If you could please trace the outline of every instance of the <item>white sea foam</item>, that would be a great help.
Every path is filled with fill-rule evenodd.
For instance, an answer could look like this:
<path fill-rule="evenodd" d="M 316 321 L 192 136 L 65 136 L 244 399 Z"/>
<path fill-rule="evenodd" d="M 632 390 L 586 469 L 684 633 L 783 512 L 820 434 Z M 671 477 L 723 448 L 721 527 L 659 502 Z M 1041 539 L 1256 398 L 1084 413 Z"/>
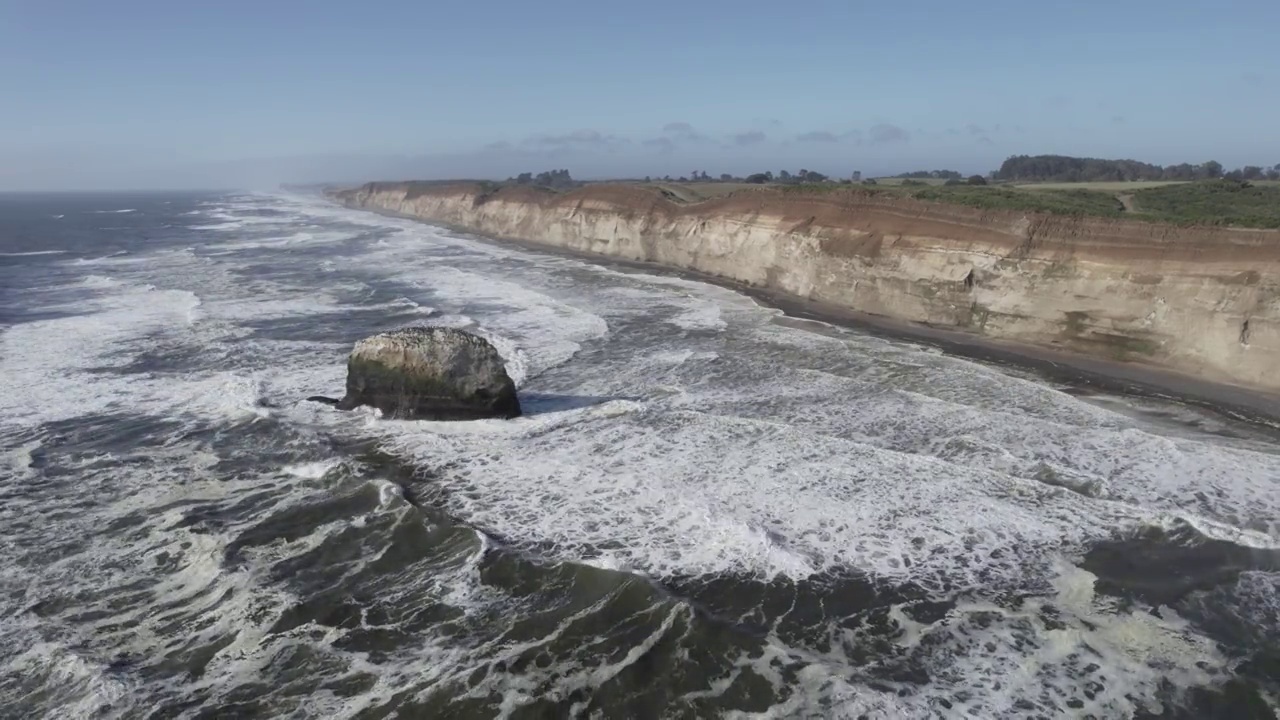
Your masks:
<path fill-rule="evenodd" d="M 496 308 L 484 321 L 467 329 L 486 336 L 495 344 L 508 362 L 508 370 L 519 385 L 526 378 L 567 362 L 582 348 L 581 343 L 603 337 L 608 333 L 608 325 L 600 316 L 512 282 L 483 277 L 449 267 L 413 268 L 402 263 L 388 268 L 396 280 L 429 290 L 438 298 L 447 298 L 450 303 L 482 303 Z M 446 324 L 446 318 L 437 318 L 433 324 Z"/>
<path fill-rule="evenodd" d="M 679 350 L 677 351 L 663 351 L 654 353 L 649 357 L 654 363 L 661 364 L 679 365 L 691 361 L 705 361 L 714 360 L 719 357 L 719 353 L 705 351 L 701 352 L 692 350 Z"/>
<path fill-rule="evenodd" d="M 12 477 L 19 479 L 32 475 L 32 466 L 34 461 L 33 452 L 41 447 L 41 441 L 33 440 L 22 444 L 8 451 L 3 454 L 3 465 L 7 466 Z"/>
<path fill-rule="evenodd" d="M 132 362 L 131 346 L 155 333 L 193 324 L 201 299 L 188 291 L 160 291 L 148 285 L 132 286 L 104 276 L 90 276 L 82 283 L 88 288 L 118 291 L 84 304 L 80 315 L 26 323 L 6 328 L 0 338 L 0 365 L 8 388 L 0 397 L 0 412 L 7 421 L 44 422 L 105 410 L 115 404 L 128 402 L 130 380 L 97 373 L 103 370 L 122 367 Z"/>
<path fill-rule="evenodd" d="M 35 251 L 8 253 L 0 253 L 0 257 L 19 257 L 36 256 L 51 255 L 64 254 L 68 251 L 62 250 L 43 250 L 41 251 Z"/>
<path fill-rule="evenodd" d="M 108 255 L 95 258 L 77 258 L 73 263 L 77 265 L 88 265 L 101 264 L 129 254 L 127 251 L 118 251 Z"/>
<path fill-rule="evenodd" d="M 124 214 L 138 212 L 138 209 L 129 208 L 124 209 L 92 211 L 92 214 Z"/>
<path fill-rule="evenodd" d="M 243 220 L 233 220 L 224 222 L 205 225 L 192 225 L 189 229 L 196 230 L 214 231 L 233 230 L 242 227 L 246 224 Z"/>
<path fill-rule="evenodd" d="M 340 464 L 338 460 L 326 460 L 324 461 L 314 461 L 289 465 L 283 468 L 283 472 L 289 475 L 305 479 L 316 480 L 321 478 Z"/>
<path fill-rule="evenodd" d="M 51 704 L 62 708 L 67 717 L 102 717 L 104 709 L 120 705 L 135 690 L 124 676 L 111 674 L 106 665 L 79 655 L 71 648 L 56 642 L 35 640 L 18 655 L 10 660 L 5 669 L 10 673 L 19 673 L 28 677 L 43 678 L 53 695 Z"/>
<path fill-rule="evenodd" d="M 707 303 L 686 311 L 673 318 L 669 322 L 678 327 L 688 330 L 723 330 L 727 325 L 721 318 L 720 310 L 715 304 Z"/>

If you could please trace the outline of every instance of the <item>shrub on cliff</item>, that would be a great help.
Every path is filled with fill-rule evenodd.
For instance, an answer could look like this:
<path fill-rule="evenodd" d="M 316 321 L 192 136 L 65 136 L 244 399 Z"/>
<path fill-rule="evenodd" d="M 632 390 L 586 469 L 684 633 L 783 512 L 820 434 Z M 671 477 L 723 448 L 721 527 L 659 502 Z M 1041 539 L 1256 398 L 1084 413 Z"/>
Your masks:
<path fill-rule="evenodd" d="M 1236 181 L 1223 179 L 1141 189 L 1133 193 L 1134 203 L 1138 212 L 1155 219 L 1184 224 L 1229 225 L 1258 228 L 1280 228 L 1280 187 L 1254 185 L 1246 181 Z"/>
<path fill-rule="evenodd" d="M 1111 194 L 1097 191 L 1085 190 L 1024 190 L 1001 187 L 964 185 L 954 186 L 935 186 L 910 190 L 910 195 L 921 200 L 949 203 L 994 210 L 1006 210 L 1080 216 L 1119 217 L 1123 212 L 1123 205 Z"/>

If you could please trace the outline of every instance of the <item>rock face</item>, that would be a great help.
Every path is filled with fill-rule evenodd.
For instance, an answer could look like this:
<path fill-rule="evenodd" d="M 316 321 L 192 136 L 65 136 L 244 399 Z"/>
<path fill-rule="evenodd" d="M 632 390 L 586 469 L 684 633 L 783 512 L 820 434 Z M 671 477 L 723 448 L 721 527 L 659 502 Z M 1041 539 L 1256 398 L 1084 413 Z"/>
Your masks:
<path fill-rule="evenodd" d="M 349 358 L 345 397 L 336 404 L 341 409 L 351 409 L 361 405 L 376 407 L 388 418 L 438 420 L 471 420 L 485 418 L 512 418 L 522 414 L 514 385 L 497 350 L 485 339 L 457 329 L 434 327 L 419 327 L 384 333 L 359 341 Z"/>
<path fill-rule="evenodd" d="M 964 332 L 989 339 L 1178 371 L 1194 378 L 1280 393 L 1280 232 L 1201 227 L 1185 228 L 1134 221 L 1053 216 L 975 209 L 850 191 L 821 193 L 746 191 L 698 203 L 678 204 L 647 188 L 624 185 L 591 185 L 566 193 L 541 192 L 523 185 L 494 190 L 471 184 L 373 183 L 332 195 L 347 206 L 394 212 L 497 237 L 534 241 L 554 247 L 693 270 L 879 317 Z"/>

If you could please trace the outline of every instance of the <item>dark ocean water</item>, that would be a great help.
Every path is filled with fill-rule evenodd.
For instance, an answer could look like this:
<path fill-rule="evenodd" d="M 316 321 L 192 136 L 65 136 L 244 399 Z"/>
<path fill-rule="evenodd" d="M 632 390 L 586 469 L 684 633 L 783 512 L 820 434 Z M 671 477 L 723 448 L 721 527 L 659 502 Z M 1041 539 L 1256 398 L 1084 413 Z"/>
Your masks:
<path fill-rule="evenodd" d="M 420 224 L 349 211 L 303 195 L 0 195 L 0 717 L 166 718 L 1155 717 L 1273 717 L 1280 690 L 1280 451 L 1274 431 L 1175 403 L 1104 394 L 850 330 L 790 320 L 729 289 L 487 243 Z M 345 354 L 359 337 L 412 324 L 443 324 L 486 333 L 503 352 L 529 415 L 516 421 L 395 422 L 300 401 L 308 395 L 340 393 Z"/>

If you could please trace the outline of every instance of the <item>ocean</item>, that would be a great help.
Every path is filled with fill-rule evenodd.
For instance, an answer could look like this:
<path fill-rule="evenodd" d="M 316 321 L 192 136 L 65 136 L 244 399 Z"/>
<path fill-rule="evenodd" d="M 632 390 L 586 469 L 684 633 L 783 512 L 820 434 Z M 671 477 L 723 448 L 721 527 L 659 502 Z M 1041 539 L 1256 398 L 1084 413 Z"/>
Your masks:
<path fill-rule="evenodd" d="M 1274 717 L 1280 693 L 1280 430 L 1168 398 L 1129 396 L 837 325 L 792 318 L 734 290 L 680 276 L 496 243 L 411 221 L 341 208 L 303 193 L 0 195 L 0 718 L 739 718 Z M 495 342 L 520 390 L 525 418 L 457 423 L 386 421 L 368 408 L 346 413 L 302 398 L 342 394 L 346 354 L 360 337 L 411 325 L 443 325 L 477 331 Z"/>

